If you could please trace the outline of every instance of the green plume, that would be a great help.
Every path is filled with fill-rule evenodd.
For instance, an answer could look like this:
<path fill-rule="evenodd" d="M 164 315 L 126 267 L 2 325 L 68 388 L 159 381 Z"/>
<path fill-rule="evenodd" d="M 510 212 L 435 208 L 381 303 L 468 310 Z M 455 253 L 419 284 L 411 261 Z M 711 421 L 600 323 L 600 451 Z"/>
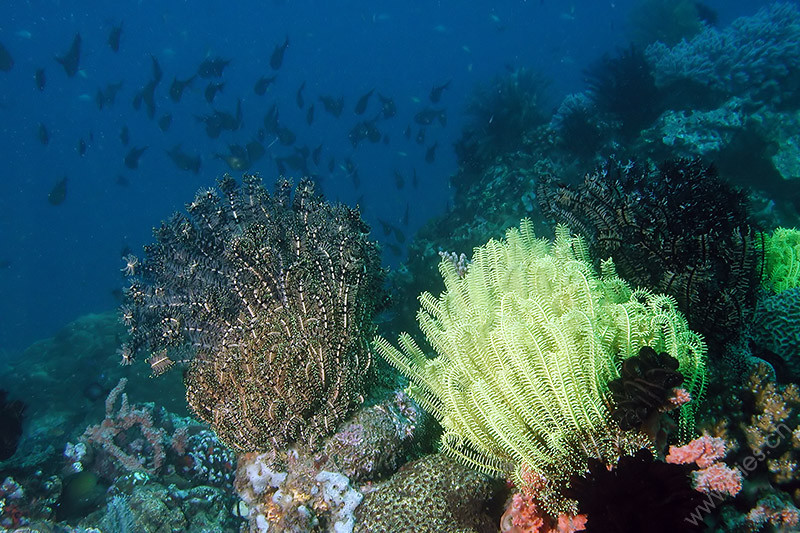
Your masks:
<path fill-rule="evenodd" d="M 504 241 L 492 240 L 477 249 L 465 275 L 461 276 L 451 261 L 443 260 L 439 267 L 447 289 L 437 299 L 427 292 L 420 295 L 419 327 L 438 356 L 430 359 L 407 333 L 399 335 L 399 350 L 380 337 L 375 340 L 376 349 L 410 379 L 409 394 L 438 419 L 444 430 L 441 444 L 444 451 L 487 473 L 519 478 L 521 469 L 534 472 L 554 485 L 564 484 L 571 473 L 584 471 L 587 456 L 609 459 L 649 444 L 644 435 L 622 433 L 610 419 L 608 383 L 619 375 L 620 362 L 646 345 L 668 353 L 679 360 L 685 386 L 696 400 L 703 393 L 705 345 L 700 337 L 691 331 L 670 297 L 632 289 L 615 274 L 611 261 L 603 262 L 601 275 L 594 271 L 583 239 L 570 236 L 567 227 L 557 226 L 555 242 L 535 238 L 530 220 L 525 219 L 519 229 L 509 229 Z M 690 434 L 693 424 L 691 411 L 682 412 L 681 429 Z M 545 502 L 558 508 L 560 502 Z"/>
<path fill-rule="evenodd" d="M 765 257 L 763 285 L 774 293 L 780 293 L 788 289 L 800 286 L 800 230 L 778 227 L 772 234 L 767 236 L 765 240 Z"/>

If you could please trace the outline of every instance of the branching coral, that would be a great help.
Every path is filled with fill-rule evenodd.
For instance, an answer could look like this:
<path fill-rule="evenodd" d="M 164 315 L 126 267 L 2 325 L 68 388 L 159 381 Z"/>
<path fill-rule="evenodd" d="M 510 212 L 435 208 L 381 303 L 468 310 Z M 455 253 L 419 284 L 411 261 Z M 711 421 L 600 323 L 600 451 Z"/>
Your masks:
<path fill-rule="evenodd" d="M 355 209 L 327 204 L 315 191 L 313 181 L 301 180 L 293 197 L 290 182 L 279 180 L 274 196 L 269 194 L 258 177 L 247 175 L 240 186 L 228 175 L 220 181 L 221 196 L 216 190 L 200 191 L 188 208 L 188 216 L 177 214 L 156 231 L 156 243 L 146 248 L 146 255 L 126 294 L 128 302 L 122 313 L 131 330 L 130 342 L 122 350 L 129 358 L 144 349 L 152 353 L 149 361 L 156 374 L 167 369 L 178 359 L 189 363 L 185 376 L 188 403 L 201 419 L 211 424 L 222 440 L 238 451 L 262 450 L 297 440 L 312 445 L 335 428 L 362 400 L 371 365 L 369 338 L 373 335 L 372 315 L 381 297 L 381 273 L 376 246 L 366 238 L 368 229 Z"/>
<path fill-rule="evenodd" d="M 379 337 L 374 344 L 380 353 L 412 380 L 408 392 L 443 425 L 442 450 L 487 473 L 515 476 L 518 482 L 523 465 L 539 474 L 548 483 L 540 497 L 553 516 L 571 507 L 557 494 L 571 473 L 582 471 L 589 455 L 611 462 L 620 454 L 649 445 L 646 436 L 635 432 L 623 434 L 611 421 L 608 403 L 608 383 L 619 375 L 619 364 L 647 344 L 676 358 L 693 397 L 703 394 L 705 344 L 687 326 L 671 298 L 641 290 L 633 291 L 613 273 L 613 264 L 604 263 L 602 276 L 593 271 L 584 240 L 569 235 L 565 227 L 558 227 L 555 243 L 535 238 L 530 220 L 524 220 L 519 229 L 511 228 L 503 242 L 493 240 L 475 250 L 470 267 L 462 278 L 449 260 L 439 263 L 446 290 L 438 299 L 425 292 L 419 297 L 422 307 L 418 315 L 420 327 L 439 357 L 430 360 L 407 333 L 400 336 L 401 351 Z M 684 408 L 683 432 L 691 429 L 691 410 Z"/>

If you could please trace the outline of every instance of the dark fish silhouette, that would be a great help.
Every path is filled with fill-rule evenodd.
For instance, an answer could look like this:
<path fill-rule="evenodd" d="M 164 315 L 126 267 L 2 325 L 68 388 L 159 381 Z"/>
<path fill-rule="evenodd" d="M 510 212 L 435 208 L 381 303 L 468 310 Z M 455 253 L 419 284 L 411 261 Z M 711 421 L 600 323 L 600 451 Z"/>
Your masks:
<path fill-rule="evenodd" d="M 197 73 L 202 78 L 218 78 L 222 76 L 224 70 L 231 61 L 220 57 L 212 57 L 204 60 L 198 67 Z"/>
<path fill-rule="evenodd" d="M 437 103 L 440 101 L 443 91 L 448 88 L 452 80 L 448 80 L 446 83 L 440 86 L 434 86 L 431 90 L 430 95 L 429 93 L 429 98 L 432 103 Z"/>
<path fill-rule="evenodd" d="M 348 134 L 348 138 L 355 149 L 361 141 L 366 139 L 373 143 L 380 142 L 382 135 L 375 125 L 376 119 L 369 121 L 363 121 L 358 123 L 352 128 Z"/>
<path fill-rule="evenodd" d="M 304 80 L 301 85 L 298 89 L 296 93 L 296 102 L 299 108 L 302 109 L 304 108 L 304 101 L 303 94 L 302 94 L 305 87 L 306 83 Z"/>
<path fill-rule="evenodd" d="M 259 160 L 265 155 L 266 151 L 261 143 L 254 139 L 248 143 L 245 147 L 247 158 L 253 163 Z"/>
<path fill-rule="evenodd" d="M 409 125 L 408 124 L 406 128 L 404 131 L 404 136 L 406 139 L 410 139 L 411 135 L 411 126 Z"/>
<path fill-rule="evenodd" d="M 323 104 L 325 110 L 334 116 L 338 118 L 342 113 L 344 106 L 344 97 L 335 98 L 328 96 L 320 96 L 319 99 Z"/>
<path fill-rule="evenodd" d="M 171 100 L 176 103 L 180 101 L 183 93 L 186 88 L 191 86 L 192 82 L 195 80 L 197 75 L 196 74 L 191 76 L 185 80 L 181 80 L 175 77 L 170 87 L 169 94 Z"/>
<path fill-rule="evenodd" d="M 34 77 L 36 87 L 39 91 L 43 91 L 46 85 L 46 81 L 45 70 L 44 68 L 40 68 L 36 70 Z"/>
<path fill-rule="evenodd" d="M 64 70 L 68 77 L 73 77 L 77 72 L 79 68 L 81 44 L 81 36 L 77 32 L 68 51 L 61 56 L 56 56 L 55 59 L 63 66 Z"/>
<path fill-rule="evenodd" d="M 213 83 L 215 82 L 210 82 L 207 86 L 204 93 L 206 101 L 209 103 L 212 103 L 217 93 L 222 91 L 226 82 Z"/>
<path fill-rule="evenodd" d="M 120 131 L 120 135 L 119 136 L 120 140 L 123 145 L 123 146 L 127 146 L 129 142 L 130 138 L 129 130 L 127 126 L 128 125 L 123 125 Z"/>
<path fill-rule="evenodd" d="M 359 98 L 355 107 L 354 111 L 356 115 L 361 115 L 365 112 L 368 105 L 369 100 L 375 89 L 373 88 Z"/>
<path fill-rule="evenodd" d="M 402 255 L 402 249 L 397 245 L 393 243 L 380 243 L 383 245 L 387 247 L 393 254 L 393 255 L 398 256 Z"/>
<path fill-rule="evenodd" d="M 147 114 L 150 119 L 154 118 L 156 109 L 155 104 L 155 88 L 160 82 L 163 76 L 163 72 L 156 58 L 151 55 L 153 77 L 135 96 L 133 104 L 135 109 L 139 109 L 142 102 L 146 105 Z"/>
<path fill-rule="evenodd" d="M 401 243 L 405 242 L 406 238 L 405 234 L 403 233 L 401 229 L 394 225 L 379 218 L 378 220 L 382 228 L 384 236 L 389 236 L 387 235 L 393 234 L 396 240 Z"/>
<path fill-rule="evenodd" d="M 332 174 L 335 168 L 335 158 L 332 156 L 331 156 L 328 163 L 328 171 Z"/>
<path fill-rule="evenodd" d="M 107 43 L 114 53 L 119 52 L 121 36 L 124 27 L 121 22 L 118 26 L 113 26 L 108 35 Z"/>
<path fill-rule="evenodd" d="M 307 160 L 309 155 L 309 151 L 307 147 L 301 148 L 294 148 L 294 153 L 288 156 L 276 158 L 276 162 L 285 169 L 287 166 L 300 173 L 306 175 L 310 174 L 307 163 Z"/>
<path fill-rule="evenodd" d="M 308 109 L 306 115 L 306 121 L 308 125 L 312 124 L 314 120 L 314 104 L 311 104 Z"/>
<path fill-rule="evenodd" d="M 98 89 L 95 100 L 98 109 L 102 109 L 107 105 L 109 106 L 114 104 L 117 94 L 121 88 L 123 83 L 122 81 L 115 83 L 110 83 L 103 89 Z"/>
<path fill-rule="evenodd" d="M 205 123 L 207 135 L 211 138 L 217 138 L 223 130 L 232 131 L 238 130 L 242 124 L 242 118 L 241 100 L 237 100 L 237 105 L 235 115 L 228 112 L 220 111 L 216 111 L 207 115 L 196 117 L 198 121 Z"/>
<path fill-rule="evenodd" d="M 279 126 L 275 133 L 277 136 L 280 143 L 287 146 L 291 145 L 295 142 L 296 138 L 296 134 L 291 130 L 287 127 L 280 125 Z"/>
<path fill-rule="evenodd" d="M 158 121 L 158 125 L 162 132 L 166 132 L 170 128 L 172 121 L 172 115 L 169 113 L 167 113 L 160 117 Z"/>
<path fill-rule="evenodd" d="M 405 208 L 404 214 L 401 221 L 403 226 L 407 227 L 409 222 L 410 204 L 408 201 Z"/>
<path fill-rule="evenodd" d="M 45 125 L 40 122 L 38 128 L 38 136 L 39 142 L 43 145 L 48 145 L 50 138 L 49 133 Z"/>
<path fill-rule="evenodd" d="M 80 138 L 77 145 L 77 150 L 80 156 L 83 157 L 86 155 L 87 149 L 87 145 L 86 141 L 82 138 Z"/>
<path fill-rule="evenodd" d="M 14 62 L 13 58 L 9 52 L 1 42 L 0 44 L 0 71 L 8 72 L 13 68 Z"/>
<path fill-rule="evenodd" d="M 435 151 L 438 145 L 438 142 L 434 142 L 434 144 L 429 147 L 426 152 L 425 157 L 425 161 L 429 163 L 433 163 L 435 160 Z"/>
<path fill-rule="evenodd" d="M 417 124 L 424 125 L 430 125 L 437 118 L 442 126 L 446 126 L 447 121 L 445 109 L 426 108 L 414 115 L 414 120 Z"/>
<path fill-rule="evenodd" d="M 289 44 L 289 39 L 287 35 L 283 44 L 276 45 L 272 53 L 270 60 L 270 65 L 273 70 L 276 70 L 280 68 L 283 62 L 284 56 L 285 51 Z"/>
<path fill-rule="evenodd" d="M 321 152 L 324 145 L 320 144 L 312 151 L 312 160 L 315 166 L 319 166 L 321 156 Z"/>
<path fill-rule="evenodd" d="M 148 146 L 143 147 L 135 147 L 129 150 L 124 158 L 124 162 L 125 166 L 131 169 L 138 169 L 139 160 L 145 151 L 147 150 Z"/>
<path fill-rule="evenodd" d="M 347 175 L 351 177 L 354 186 L 357 190 L 360 186 L 360 178 L 357 167 L 353 161 L 348 157 L 345 161 L 344 167 L 343 168 Z"/>
<path fill-rule="evenodd" d="M 273 104 L 265 116 L 263 121 L 266 131 L 272 133 L 276 133 L 279 127 L 279 112 L 277 108 L 277 104 Z"/>
<path fill-rule="evenodd" d="M 270 77 L 263 76 L 258 79 L 254 86 L 254 93 L 260 96 L 264 95 L 270 85 L 275 82 L 277 77 L 278 76 L 274 75 Z"/>
<path fill-rule="evenodd" d="M 193 156 L 182 151 L 180 142 L 170 150 L 166 151 L 167 154 L 175 165 L 181 170 L 193 172 L 195 175 L 199 173 L 201 166 L 201 159 L 199 155 L 195 155 Z"/>
<path fill-rule="evenodd" d="M 382 94 L 378 93 L 382 108 L 381 109 L 381 113 L 384 119 L 387 119 L 396 116 L 396 106 L 392 98 L 383 96 Z"/>
<path fill-rule="evenodd" d="M 416 143 L 422 145 L 425 141 L 425 130 L 424 128 L 420 128 L 417 135 L 415 139 Z"/>
<path fill-rule="evenodd" d="M 222 154 L 216 153 L 215 156 L 220 159 L 221 159 L 228 165 L 231 170 L 238 171 L 243 171 L 249 169 L 251 162 L 248 157 L 246 148 L 236 145 L 229 145 L 229 154 Z"/>
<path fill-rule="evenodd" d="M 394 177 L 395 185 L 398 190 L 403 189 L 405 184 L 405 178 L 402 173 L 398 172 L 400 171 L 395 170 L 394 173 Z"/>
<path fill-rule="evenodd" d="M 26 406 L 23 402 L 17 400 L 13 401 L 7 401 L 7 390 L 0 390 L 0 461 L 4 461 L 12 457 L 16 451 L 23 431 L 22 423 Z"/>
<path fill-rule="evenodd" d="M 55 184 L 51 190 L 48 195 L 48 202 L 52 205 L 57 206 L 63 203 L 65 199 L 67 191 L 67 177 L 65 176 Z"/>

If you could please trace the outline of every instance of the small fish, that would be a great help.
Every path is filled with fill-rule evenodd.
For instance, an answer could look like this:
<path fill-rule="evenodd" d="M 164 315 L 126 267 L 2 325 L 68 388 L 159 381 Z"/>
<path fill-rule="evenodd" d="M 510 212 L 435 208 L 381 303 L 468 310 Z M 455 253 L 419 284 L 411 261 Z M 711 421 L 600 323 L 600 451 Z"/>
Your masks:
<path fill-rule="evenodd" d="M 306 115 L 306 121 L 309 126 L 313 123 L 314 119 L 314 104 L 311 104 L 308 109 Z"/>
<path fill-rule="evenodd" d="M 158 121 L 158 125 L 162 132 L 168 131 L 171 125 L 172 121 L 172 115 L 169 113 L 167 113 L 160 117 Z"/>
<path fill-rule="evenodd" d="M 273 104 L 265 116 L 263 120 L 264 126 L 266 130 L 271 133 L 277 132 L 279 125 L 279 112 L 277 106 L 277 104 Z"/>
<path fill-rule="evenodd" d="M 323 144 L 319 144 L 312 152 L 312 162 L 313 160 L 315 166 L 319 166 Z"/>
<path fill-rule="evenodd" d="M 254 86 L 254 91 L 256 95 L 263 96 L 270 85 L 275 82 L 277 77 L 278 76 L 274 75 L 270 77 L 263 76 L 258 79 Z"/>
<path fill-rule="evenodd" d="M 121 80 L 120 82 L 107 84 L 105 88 L 102 92 L 104 103 L 109 106 L 114 104 L 116 96 L 121 89 L 123 83 Z"/>
<path fill-rule="evenodd" d="M 438 145 L 438 142 L 434 142 L 434 144 L 429 147 L 426 151 L 425 157 L 425 161 L 429 163 L 433 163 L 435 160 L 435 152 Z"/>
<path fill-rule="evenodd" d="M 205 79 L 210 78 L 218 78 L 222 77 L 223 71 L 231 61 L 220 57 L 206 58 L 198 67 L 197 73 L 200 77 Z"/>
<path fill-rule="evenodd" d="M 249 169 L 251 163 L 247 155 L 246 149 L 238 145 L 229 145 L 229 154 L 222 154 L 216 153 L 215 156 L 225 162 L 231 170 L 238 171 L 243 171 Z"/>
<path fill-rule="evenodd" d="M 303 94 L 302 94 L 305 87 L 306 83 L 304 80 L 296 92 L 296 101 L 298 108 L 303 109 L 304 107 L 304 101 Z"/>
<path fill-rule="evenodd" d="M 405 178 L 402 173 L 398 172 L 400 171 L 395 170 L 394 173 L 394 177 L 395 185 L 398 190 L 403 189 L 405 184 Z"/>
<path fill-rule="evenodd" d="M 55 58 L 62 66 L 68 77 L 73 77 L 78 72 L 80 60 L 81 40 L 81 36 L 77 32 L 68 51 L 61 56 L 56 56 Z"/>
<path fill-rule="evenodd" d="M 171 100 L 176 103 L 180 101 L 183 93 L 186 88 L 191 86 L 192 82 L 195 80 L 197 75 L 196 74 L 191 76 L 185 80 L 181 80 L 175 77 L 170 87 L 169 94 Z"/>
<path fill-rule="evenodd" d="M 206 101 L 209 103 L 212 103 L 217 93 L 222 91 L 226 82 L 215 83 L 211 81 L 207 86 L 204 93 Z"/>
<path fill-rule="evenodd" d="M 289 44 L 289 39 L 287 35 L 283 44 L 276 45 L 272 53 L 270 60 L 270 65 L 273 70 L 278 70 L 281 66 L 283 62 L 284 56 L 285 51 Z"/>
<path fill-rule="evenodd" d="M 424 125 L 430 125 L 437 118 L 442 126 L 446 126 L 447 121 L 445 109 L 426 108 L 414 115 L 414 120 L 417 124 Z"/>
<path fill-rule="evenodd" d="M 102 110 L 105 104 L 105 100 L 103 92 L 100 88 L 96 91 L 95 102 L 99 110 Z"/>
<path fill-rule="evenodd" d="M 407 140 L 411 138 L 411 126 L 409 125 L 408 124 L 406 128 L 404 131 L 404 136 Z"/>
<path fill-rule="evenodd" d="M 119 137 L 121 142 L 123 146 L 127 146 L 129 142 L 130 138 L 129 130 L 127 126 L 128 125 L 123 125 L 120 131 Z"/>
<path fill-rule="evenodd" d="M 8 72 L 13 68 L 14 64 L 14 60 L 9 52 L 1 42 L 0 44 L 0 71 Z"/>
<path fill-rule="evenodd" d="M 325 110 L 334 116 L 338 118 L 342 113 L 344 106 L 344 97 L 335 98 L 328 96 L 320 96 L 319 99 L 323 104 Z"/>
<path fill-rule="evenodd" d="M 42 145 L 46 145 L 49 143 L 50 137 L 49 133 L 45 125 L 40 122 L 38 128 L 38 137 L 39 141 Z"/>
<path fill-rule="evenodd" d="M 429 93 L 429 98 L 432 103 L 437 103 L 440 101 L 443 91 L 448 88 L 452 80 L 448 80 L 445 84 L 438 86 L 434 86 L 431 90 L 430 95 Z"/>
<path fill-rule="evenodd" d="M 280 125 L 275 133 L 277 136 L 280 143 L 287 146 L 294 144 L 296 137 L 295 133 L 288 128 L 284 126 Z"/>
<path fill-rule="evenodd" d="M 248 158 L 251 162 L 255 162 L 262 158 L 265 155 L 266 151 L 261 143 L 256 140 L 252 140 L 245 146 L 245 150 Z"/>
<path fill-rule="evenodd" d="M 87 145 L 86 141 L 82 138 L 80 138 L 77 145 L 77 150 L 80 156 L 83 157 L 86 155 L 87 149 Z"/>
<path fill-rule="evenodd" d="M 193 156 L 182 151 L 180 142 L 170 150 L 166 151 L 167 154 L 176 166 L 178 169 L 186 171 L 190 171 L 195 174 L 199 173 L 201 165 L 201 159 L 199 155 L 195 155 Z"/>
<path fill-rule="evenodd" d="M 359 98 L 355 107 L 354 111 L 356 115 L 361 115 L 365 112 L 368 105 L 369 100 L 375 89 L 373 88 Z"/>
<path fill-rule="evenodd" d="M 397 245 L 393 243 L 381 243 L 384 245 L 394 254 L 392 255 L 398 256 L 402 255 L 402 249 Z"/>
<path fill-rule="evenodd" d="M 416 143 L 422 145 L 425 141 L 425 130 L 424 128 L 420 128 L 417 135 L 415 139 Z"/>
<path fill-rule="evenodd" d="M 134 147 L 130 149 L 124 158 L 124 163 L 127 168 L 132 169 L 138 169 L 139 160 L 143 153 L 147 150 L 148 146 L 143 147 Z"/>
<path fill-rule="evenodd" d="M 330 173 L 333 173 L 335 169 L 336 164 L 335 157 L 331 156 L 328 163 L 328 169 Z"/>
<path fill-rule="evenodd" d="M 52 206 L 57 206 L 63 203 L 66 197 L 67 189 L 67 177 L 65 176 L 55 184 L 51 190 L 48 195 L 48 201 Z"/>
<path fill-rule="evenodd" d="M 121 36 L 123 29 L 123 25 L 121 22 L 118 26 L 113 26 L 108 35 L 107 43 L 114 53 L 119 52 Z"/>
<path fill-rule="evenodd" d="M 381 113 L 384 119 L 390 118 L 396 115 L 396 106 L 392 98 L 383 95 L 379 93 L 378 94 L 381 104 Z"/>
<path fill-rule="evenodd" d="M 36 70 L 34 77 L 35 85 L 39 91 L 43 91 L 46 85 L 46 81 L 45 70 L 44 68 L 40 68 Z"/>

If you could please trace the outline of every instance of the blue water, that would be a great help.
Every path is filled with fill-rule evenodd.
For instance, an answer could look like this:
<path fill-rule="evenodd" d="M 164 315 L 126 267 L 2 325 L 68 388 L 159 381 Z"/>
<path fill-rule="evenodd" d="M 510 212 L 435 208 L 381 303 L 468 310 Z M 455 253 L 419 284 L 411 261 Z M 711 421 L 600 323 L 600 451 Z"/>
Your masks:
<path fill-rule="evenodd" d="M 465 101 L 474 87 L 511 68 L 533 67 L 552 79 L 553 101 L 584 88 L 582 70 L 598 58 L 627 44 L 627 15 L 632 1 L 420 1 L 400 2 L 378 1 L 192 1 L 86 2 L 6 0 L 0 4 L 0 40 L 16 61 L 10 72 L 0 72 L 0 271 L 0 354 L 13 354 L 35 340 L 47 336 L 80 314 L 111 309 L 117 304 L 113 292 L 123 286 L 121 252 L 126 247 L 136 253 L 151 240 L 151 228 L 190 200 L 198 188 L 211 186 L 229 168 L 213 154 L 224 153 L 229 144 L 250 142 L 273 102 L 279 106 L 281 122 L 297 133 L 296 146 L 323 147 L 319 174 L 327 197 L 361 206 L 366 220 L 375 228 L 380 219 L 399 225 L 408 203 L 410 224 L 402 228 L 409 237 L 430 217 L 442 213 L 450 197 L 447 178 L 457 170 L 452 145 L 460 134 Z M 364 142 L 354 150 L 346 136 L 352 125 L 380 109 L 375 94 L 364 117 L 353 115 L 356 99 L 372 88 L 396 101 L 398 115 L 378 124 L 389 144 Z M 223 77 L 225 88 L 210 107 L 202 94 L 208 80 L 197 80 L 177 105 L 167 97 L 173 77 L 188 78 L 207 55 L 231 59 Z M 447 108 L 448 124 L 429 126 L 424 147 L 402 136 L 415 113 L 427 106 L 430 87 L 452 80 L 439 105 Z M 215 109 L 232 111 L 241 98 L 244 127 L 211 140 L 194 117 Z M 151 78 L 151 55 L 157 59 L 165 75 L 156 89 L 156 120 L 131 105 L 134 96 Z M 273 73 L 268 61 L 274 47 L 288 35 L 290 42 L 277 81 L 263 97 L 253 93 L 255 80 Z M 705 4 L 718 11 L 720 27 L 739 15 L 754 13 L 763 2 L 715 0 Z M 180 142 L 186 152 L 203 156 L 200 175 L 178 170 L 164 152 Z M 79 73 L 70 79 L 53 57 L 65 53 L 77 32 L 83 39 Z M 278 171 L 272 159 L 292 152 L 277 142 L 252 169 L 271 181 Z M 94 100 L 97 89 L 121 81 L 123 85 L 113 106 L 98 110 Z M 345 97 L 345 111 L 338 120 L 324 112 L 316 97 L 324 94 Z M 316 119 L 309 127 L 294 95 L 304 81 L 306 106 L 315 101 Z M 54 207 L 46 200 L 56 181 L 68 177 L 66 201 Z M 136 170 L 124 167 L 123 158 L 132 146 L 149 146 Z M 339 166 L 349 156 L 356 164 L 362 180 L 358 190 Z M 120 22 L 123 26 L 120 50 L 115 54 L 106 43 L 110 29 Z M 47 84 L 41 93 L 33 84 L 36 69 L 45 68 Z M 165 113 L 173 114 L 172 127 L 164 134 L 155 121 Z M 424 162 L 425 148 L 438 142 L 436 162 Z M 46 147 L 36 137 L 40 121 L 51 133 Z M 124 148 L 118 136 L 123 124 L 130 128 L 130 145 Z M 396 190 L 393 172 L 406 175 L 406 188 Z M 404 259 L 387 252 L 385 263 L 397 266 Z M 410 187 L 410 175 L 416 168 L 421 188 Z M 77 152 L 80 138 L 88 144 L 84 157 Z M 326 169 L 330 156 L 337 160 L 333 174 Z"/>

